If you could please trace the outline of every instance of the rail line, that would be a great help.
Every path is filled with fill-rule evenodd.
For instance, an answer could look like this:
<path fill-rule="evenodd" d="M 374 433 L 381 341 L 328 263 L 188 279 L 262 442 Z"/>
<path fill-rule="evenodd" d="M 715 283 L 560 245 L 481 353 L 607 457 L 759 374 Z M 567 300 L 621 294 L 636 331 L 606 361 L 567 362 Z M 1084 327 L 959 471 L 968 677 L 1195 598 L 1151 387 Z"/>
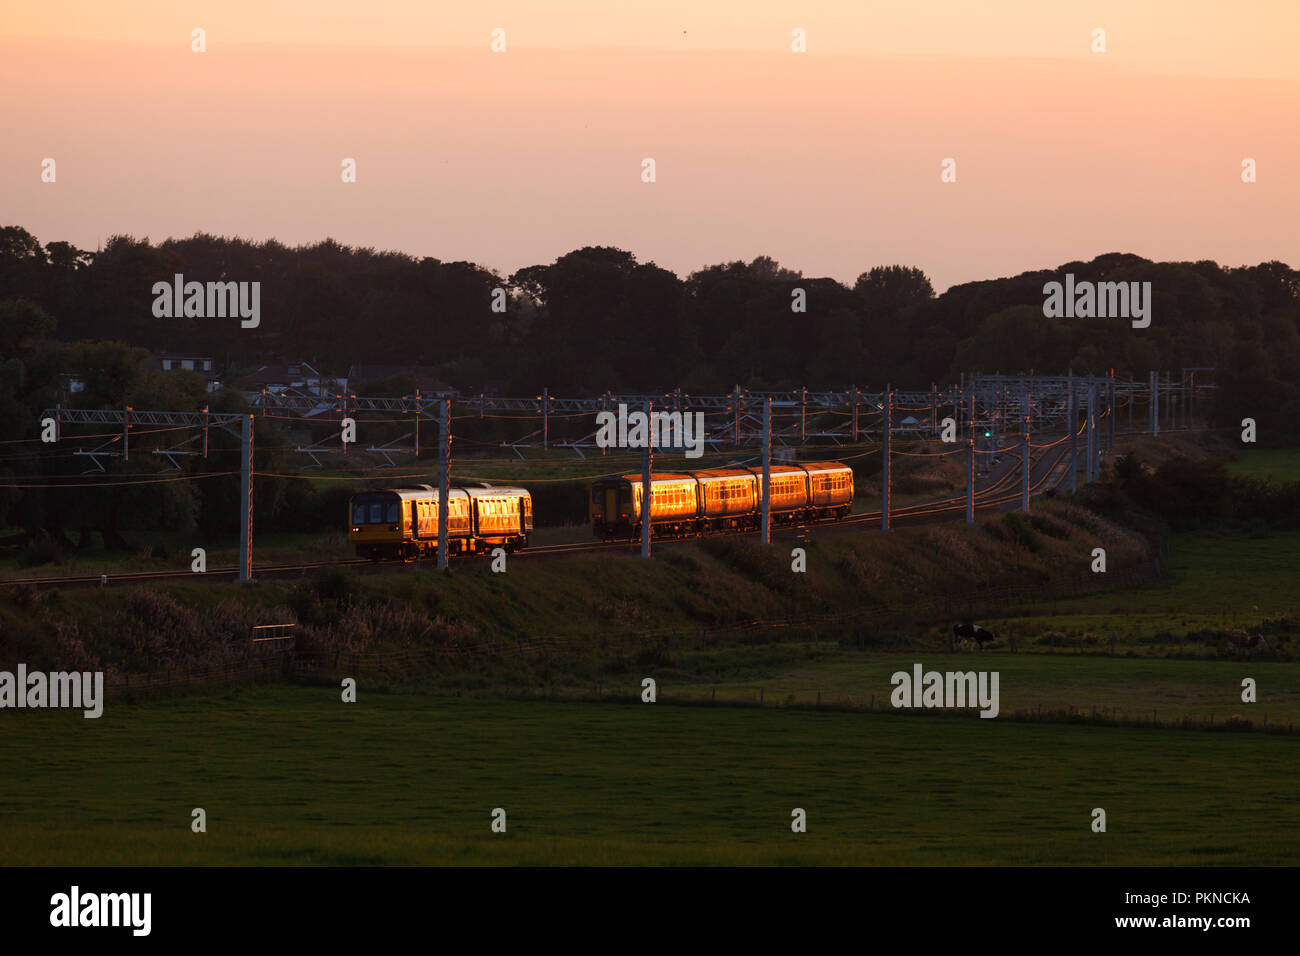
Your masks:
<path fill-rule="evenodd" d="M 87 587 L 179 579 L 230 580 L 237 578 L 237 566 L 222 566 L 200 574 L 187 570 L 148 571 L 0 580 L 2 587 Z M 413 564 L 396 560 L 376 561 L 358 557 L 353 559 L 258 566 L 253 570 L 258 577 L 304 576 L 310 571 L 328 568 L 351 568 L 381 571 L 395 568 L 433 566 L 418 561 Z M 638 553 L 635 542 L 600 542 L 592 541 L 539 545 L 511 554 L 512 560 L 533 560 L 573 555 L 610 553 L 629 556 Z M 1020 488 L 1008 489 L 1022 475 L 1016 464 L 1023 459 L 1015 450 L 1004 453 L 1009 460 L 989 485 L 975 491 L 975 510 L 988 512 L 1020 499 Z M 966 496 L 964 492 L 890 509 L 891 523 L 924 524 L 965 512 Z M 1068 446 L 1058 441 L 1031 466 L 1030 495 L 1035 496 L 1060 485 L 1068 470 Z M 796 524 L 772 528 L 773 538 L 803 537 L 812 532 L 858 530 L 881 521 L 882 511 L 855 513 L 841 520 Z M 669 547 L 699 540 L 699 536 L 656 539 L 656 547 Z M 709 537 L 735 536 L 740 537 L 758 536 L 757 530 L 710 533 Z"/>

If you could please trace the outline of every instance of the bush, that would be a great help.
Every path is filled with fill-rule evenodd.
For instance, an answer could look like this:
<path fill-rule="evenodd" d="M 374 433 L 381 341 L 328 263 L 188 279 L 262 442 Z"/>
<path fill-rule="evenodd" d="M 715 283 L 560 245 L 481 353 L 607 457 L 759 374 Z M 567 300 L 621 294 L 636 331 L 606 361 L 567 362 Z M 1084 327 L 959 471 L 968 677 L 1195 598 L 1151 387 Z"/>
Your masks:
<path fill-rule="evenodd" d="M 345 606 L 351 603 L 355 590 L 354 576 L 339 568 L 326 567 L 320 570 L 314 575 L 313 588 L 317 597 L 323 603 Z"/>
<path fill-rule="evenodd" d="M 1038 536 L 1028 522 L 1019 513 L 1011 512 L 1004 516 L 1003 522 L 1010 534 L 1011 539 L 1021 546 L 1034 553 L 1041 552 L 1042 544 Z"/>
<path fill-rule="evenodd" d="M 60 563 L 63 556 L 63 549 L 55 539 L 46 533 L 42 533 L 29 541 L 18 554 L 17 563 L 19 567 L 25 568 L 54 563 Z"/>

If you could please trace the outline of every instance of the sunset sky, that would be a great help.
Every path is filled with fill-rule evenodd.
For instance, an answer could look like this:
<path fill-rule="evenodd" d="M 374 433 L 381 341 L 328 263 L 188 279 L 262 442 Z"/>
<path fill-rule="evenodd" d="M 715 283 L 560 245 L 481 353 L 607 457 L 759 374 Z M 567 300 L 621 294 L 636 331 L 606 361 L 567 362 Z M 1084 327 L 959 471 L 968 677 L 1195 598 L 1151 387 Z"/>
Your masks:
<path fill-rule="evenodd" d="M 159 240 L 201 231 L 297 244 L 322 239 L 479 263 L 506 273 L 586 245 L 616 245 L 683 275 L 711 263 L 768 255 L 808 275 L 851 281 L 874 264 L 902 263 L 922 267 L 938 288 L 1122 250 L 1158 259 L 1300 262 L 1300 0 L 1059 0 L 891 0 L 624 2 L 581 0 L 464 3 L 127 0 L 122 3 L 46 0 L 8 9 L 0 26 L 0 222 L 92 249 L 117 232 Z M 357 161 L 357 183 L 339 180 L 344 157 Z M 793 29 L 806 30 L 808 53 L 790 52 Z M 940 182 L 940 163 L 956 159 L 957 183 Z M 1258 183 L 1240 181 L 1245 157 L 1258 163 Z M 191 30 L 205 29 L 207 52 L 191 53 Z M 40 182 L 45 157 L 57 162 L 57 183 Z M 1106 30 L 1106 53 L 1090 52 L 1094 27 Z M 657 182 L 640 181 L 644 157 L 655 158 Z M 491 52 L 491 31 L 505 29 L 507 52 Z"/>

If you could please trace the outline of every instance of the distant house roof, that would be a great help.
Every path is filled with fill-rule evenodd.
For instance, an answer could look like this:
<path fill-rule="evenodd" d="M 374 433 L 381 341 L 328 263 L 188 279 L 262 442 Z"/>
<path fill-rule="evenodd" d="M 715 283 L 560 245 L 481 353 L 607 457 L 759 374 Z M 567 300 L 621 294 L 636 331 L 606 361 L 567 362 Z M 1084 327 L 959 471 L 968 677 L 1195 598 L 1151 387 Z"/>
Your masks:
<path fill-rule="evenodd" d="M 153 354 L 143 362 L 143 367 L 149 371 L 162 371 L 191 370 L 204 375 L 208 380 L 216 379 L 215 364 L 211 357 L 189 353 L 160 352 Z"/>
<path fill-rule="evenodd" d="M 389 365 L 353 365 L 349 370 L 347 377 L 350 392 L 371 382 L 400 377 L 411 379 L 422 395 L 439 396 L 454 396 L 459 394 L 457 389 L 447 383 L 434 378 L 430 370 L 419 366 Z"/>
<path fill-rule="evenodd" d="M 264 365 L 246 377 L 252 385 L 263 387 L 282 386 L 299 386 L 319 382 L 326 377 L 307 363 Z"/>

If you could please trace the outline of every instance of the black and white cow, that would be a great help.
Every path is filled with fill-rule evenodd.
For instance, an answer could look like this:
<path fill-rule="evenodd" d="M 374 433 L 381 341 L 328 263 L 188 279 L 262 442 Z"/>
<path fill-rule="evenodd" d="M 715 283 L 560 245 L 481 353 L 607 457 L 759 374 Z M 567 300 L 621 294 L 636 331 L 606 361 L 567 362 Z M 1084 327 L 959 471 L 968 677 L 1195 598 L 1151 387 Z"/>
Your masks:
<path fill-rule="evenodd" d="M 1261 633 L 1251 635 L 1244 635 L 1229 636 L 1226 641 L 1227 649 L 1238 652 L 1247 651 L 1253 652 L 1259 649 L 1269 649 L 1268 643 Z"/>
<path fill-rule="evenodd" d="M 985 643 L 992 642 L 996 637 L 995 633 L 974 624 L 958 624 L 953 627 L 954 641 L 958 643 L 973 641 L 982 649 Z"/>

